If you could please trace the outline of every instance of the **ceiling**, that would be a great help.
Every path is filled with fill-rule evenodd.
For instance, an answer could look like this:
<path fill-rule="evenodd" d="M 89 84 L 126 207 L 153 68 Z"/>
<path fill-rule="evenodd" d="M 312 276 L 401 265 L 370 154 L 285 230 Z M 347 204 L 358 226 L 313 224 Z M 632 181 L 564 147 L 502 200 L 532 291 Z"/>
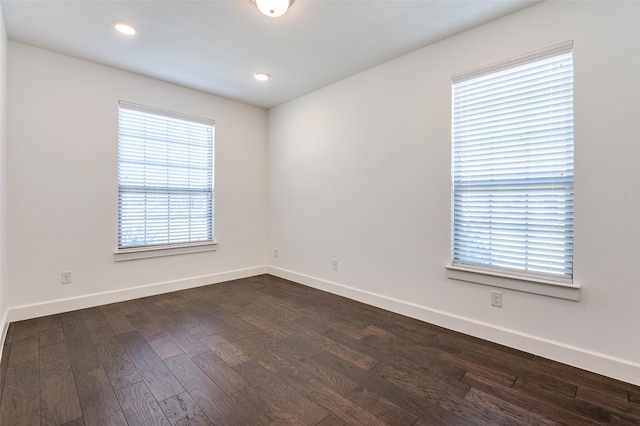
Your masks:
<path fill-rule="evenodd" d="M 533 0 L 297 0 L 283 17 L 273 18 L 262 15 L 250 0 L 144 0 L 128 1 L 106 0 L 1 0 L 1 6 L 9 39 L 178 84 L 265 108 L 270 108 L 450 36 L 539 2 Z M 137 34 L 127 38 L 112 29 L 113 21 L 125 20 L 137 27 Z M 253 72 L 264 71 L 273 76 L 267 83 L 253 80 Z"/>

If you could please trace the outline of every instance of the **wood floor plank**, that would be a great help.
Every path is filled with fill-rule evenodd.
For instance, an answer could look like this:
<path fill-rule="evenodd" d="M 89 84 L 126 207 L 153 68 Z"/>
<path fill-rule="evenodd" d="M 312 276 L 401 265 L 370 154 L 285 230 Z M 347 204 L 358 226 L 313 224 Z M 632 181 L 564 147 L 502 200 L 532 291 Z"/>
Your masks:
<path fill-rule="evenodd" d="M 207 352 L 209 349 L 195 337 L 192 335 L 185 329 L 168 317 L 167 316 L 165 321 L 161 324 L 162 328 L 173 341 L 189 356 L 194 356 L 200 353 Z"/>
<path fill-rule="evenodd" d="M 80 417 L 64 424 L 63 426 L 85 426 L 84 418 Z"/>
<path fill-rule="evenodd" d="M 387 424 L 400 426 L 411 425 L 417 421 L 418 417 L 388 400 L 366 389 L 359 387 L 346 395 L 347 399 L 366 410 Z"/>
<path fill-rule="evenodd" d="M 267 333 L 261 329 L 250 323 L 246 321 L 239 316 L 234 315 L 224 319 L 224 324 L 231 327 L 235 330 L 244 338 L 259 339 L 263 337 L 269 337 Z"/>
<path fill-rule="evenodd" d="M 251 385 L 244 388 L 240 391 L 230 396 L 231 399 L 238 407 L 242 407 L 249 416 L 253 425 L 272 425 L 274 424 L 299 425 L 304 423 L 293 413 L 283 409 L 257 387 Z"/>
<path fill-rule="evenodd" d="M 9 368 L 7 375 L 6 382 L 0 405 L 0 423 L 3 424 L 20 426 L 25 425 L 40 425 L 40 401 L 41 397 L 39 383 L 39 362 L 35 360 L 25 362 L 18 363 Z"/>
<path fill-rule="evenodd" d="M 317 360 L 313 358 L 311 359 L 292 360 L 289 369 L 295 372 L 296 376 L 301 377 L 305 377 L 309 380 L 317 381 L 341 395 L 345 395 L 358 388 L 359 384 L 322 363 L 322 360 Z"/>
<path fill-rule="evenodd" d="M 294 321 L 302 315 L 301 313 L 292 308 L 292 304 L 289 300 L 285 299 L 280 299 L 270 295 L 266 294 L 262 294 L 256 296 L 255 303 L 259 306 L 269 306 L 272 312 L 277 313 L 277 317 L 285 319 L 289 321 Z"/>
<path fill-rule="evenodd" d="M 305 288 L 293 285 L 289 282 L 280 286 L 276 280 L 274 280 L 267 286 L 263 286 L 259 291 L 259 292 L 276 297 L 277 299 L 286 301 L 287 305 L 293 308 L 303 309 L 315 304 L 323 299 L 330 299 L 335 296 L 324 293 L 317 293 L 312 296 L 310 292 Z M 314 296 L 318 296 L 318 298 L 314 298 Z"/>
<path fill-rule="evenodd" d="M 409 356 L 401 351 L 387 358 L 387 362 L 395 367 L 407 372 L 413 371 L 413 375 L 427 376 L 431 378 L 443 381 L 457 387 L 460 380 L 467 371 L 467 369 L 454 363 L 440 359 L 437 354 L 430 350 L 417 350 L 412 352 L 413 355 Z"/>
<path fill-rule="evenodd" d="M 534 359 L 536 367 L 548 372 L 552 376 L 557 377 L 581 387 L 587 387 L 593 390 L 624 401 L 625 397 L 624 392 L 638 392 L 638 387 L 631 384 L 574 367 L 542 357 L 536 356 Z"/>
<path fill-rule="evenodd" d="M 574 398 L 573 395 L 569 396 L 558 393 L 556 394 L 548 388 L 529 383 L 531 384 L 520 386 L 517 380 L 512 389 L 518 390 L 524 393 L 535 396 L 538 401 L 543 401 L 552 404 L 558 404 L 567 407 L 571 407 L 571 411 L 593 420 L 604 423 L 633 424 L 637 422 L 640 418 L 633 415 L 613 409 L 613 405 L 616 401 L 612 399 L 611 403 L 604 407 L 597 403 L 595 404 L 587 400 L 579 398 Z"/>
<path fill-rule="evenodd" d="M 609 396 L 586 387 L 579 387 L 576 395 L 576 399 L 588 402 L 598 406 L 606 410 L 614 410 L 618 416 L 623 417 L 630 416 L 629 419 L 637 419 L 640 425 L 640 405 L 622 401 L 608 397 Z"/>
<path fill-rule="evenodd" d="M 116 391 L 116 395 L 129 426 L 170 426 L 170 423 L 144 382 L 139 382 Z"/>
<path fill-rule="evenodd" d="M 566 411 L 559 405 L 540 400 L 535 396 L 510 387 L 503 386 L 489 381 L 482 377 L 476 376 L 471 373 L 467 373 L 462 381 L 474 388 L 497 397 L 516 406 L 525 407 L 534 413 L 564 424 L 574 425 L 597 425 L 602 423 L 584 416 L 579 413 L 570 411 Z"/>
<path fill-rule="evenodd" d="M 105 372 L 102 366 L 81 371 L 75 375 L 76 384 L 83 415 L 83 419 L 86 426 L 126 426 L 127 423 Z"/>
<path fill-rule="evenodd" d="M 228 395 L 238 392 L 250 384 L 230 366 L 211 351 L 198 354 L 192 358 L 193 362 L 212 380 Z"/>
<path fill-rule="evenodd" d="M 54 328 L 46 330 L 39 332 L 39 345 L 41 348 L 45 346 L 53 345 L 66 342 L 65 341 L 64 333 L 62 328 Z"/>
<path fill-rule="evenodd" d="M 249 312 L 243 312 L 236 315 L 239 316 L 238 317 L 273 337 L 278 338 L 286 337 L 291 335 L 291 331 L 285 326 L 281 326 L 271 320 L 266 320 L 259 315 L 255 313 Z M 277 313 L 273 318 L 278 318 Z"/>
<path fill-rule="evenodd" d="M 456 381 L 437 378 L 422 374 L 416 375 L 410 369 L 390 363 L 385 362 L 375 367 L 373 372 L 383 379 L 400 387 L 418 396 L 431 403 L 451 412 L 461 412 L 459 409 L 463 407 L 462 400 L 469 390 L 469 386 Z"/>
<path fill-rule="evenodd" d="M 556 422 L 535 413 L 531 412 L 499 398 L 476 389 L 472 387 L 465 397 L 466 401 L 472 402 L 478 411 L 482 411 L 485 418 L 490 420 L 491 424 L 511 424 L 528 425 L 532 424 L 539 425 L 555 425 Z"/>
<path fill-rule="evenodd" d="M 327 417 L 328 412 L 317 404 L 311 401 L 300 393 L 273 374 L 267 370 L 257 362 L 253 360 L 239 365 L 236 368 L 245 379 L 254 385 L 259 387 L 279 406 L 292 413 L 305 424 L 315 424 Z"/>
<path fill-rule="evenodd" d="M 416 414 L 431 424 L 443 424 L 472 425 L 475 423 L 466 420 L 413 392 L 386 380 L 382 377 L 359 368 L 341 359 L 330 353 L 326 352 L 318 355 L 316 358 L 321 359 L 324 364 L 357 382 L 364 388 L 369 390 L 374 393 L 383 397 L 396 405 Z"/>
<path fill-rule="evenodd" d="M 162 360 L 184 353 L 180 347 L 168 336 L 167 336 L 156 339 L 148 341 L 151 347 Z"/>
<path fill-rule="evenodd" d="M 120 343 L 125 349 L 131 360 L 146 383 L 149 389 L 158 401 L 161 401 L 184 392 L 184 389 L 151 347 L 142 337 L 137 331 L 119 335 L 118 339 Z"/>
<path fill-rule="evenodd" d="M 101 311 L 97 308 L 89 308 L 82 311 L 84 319 L 88 329 L 90 330 L 95 328 L 109 326 Z"/>
<path fill-rule="evenodd" d="M 458 351 L 460 357 L 479 365 L 483 365 L 495 370 L 505 372 L 518 378 L 514 386 L 525 386 L 548 393 L 555 394 L 559 393 L 569 396 L 575 396 L 577 386 L 586 386 L 608 394 L 612 397 L 617 397 L 621 400 L 626 400 L 627 395 L 624 390 L 577 374 L 578 369 L 563 370 L 562 368 L 555 368 L 552 362 L 548 363 L 540 359 L 513 349 L 501 347 L 495 343 L 483 342 L 478 339 L 451 332 L 437 334 L 436 340 L 453 344 L 454 350 Z M 460 354 L 460 348 L 469 349 Z"/>
<path fill-rule="evenodd" d="M 196 319 L 191 316 L 189 312 L 183 309 L 175 302 L 182 297 L 179 293 L 172 293 L 169 295 L 162 295 L 165 296 L 155 301 L 155 302 L 158 307 L 163 310 L 166 315 L 186 330 L 192 335 L 197 338 L 203 337 L 210 333 L 198 323 Z"/>
<path fill-rule="evenodd" d="M 126 316 L 122 311 L 119 304 L 111 304 L 109 305 L 100 306 L 99 308 L 108 324 L 116 335 L 123 334 L 128 332 L 135 331 L 135 329 L 129 321 Z"/>
<path fill-rule="evenodd" d="M 345 425 L 345 423 L 335 417 L 331 415 L 322 420 L 321 422 L 316 425 L 318 426 L 341 426 Z"/>
<path fill-rule="evenodd" d="M 185 353 L 165 360 L 167 366 L 198 405 L 215 424 L 246 425 L 253 423 L 251 417 L 242 408 L 238 406 L 203 372 L 198 367 Z"/>
<path fill-rule="evenodd" d="M 404 328 L 404 331 L 400 333 L 400 335 L 420 343 L 424 343 L 430 340 L 437 334 L 444 330 L 440 327 L 427 325 L 423 323 L 401 319 L 393 325 Z"/>
<path fill-rule="evenodd" d="M 158 339 L 167 336 L 166 332 L 144 312 L 140 311 L 125 316 L 134 328 L 138 331 L 143 338 L 148 341 Z"/>
<path fill-rule="evenodd" d="M 317 380 L 310 375 L 302 372 L 299 370 L 291 367 L 277 372 L 280 378 L 306 397 L 320 405 L 331 413 L 331 414 L 347 424 L 385 425 L 385 423 L 377 418 L 372 414 Z"/>
<path fill-rule="evenodd" d="M 119 309 L 120 312 L 126 316 L 133 314 L 140 311 L 140 309 L 138 305 L 138 301 L 141 299 L 137 299 L 135 300 L 130 300 L 118 303 L 117 305 Z"/>
<path fill-rule="evenodd" d="M 41 425 L 57 425 L 66 423 L 82 416 L 77 390 L 66 346 L 63 342 L 55 345 L 50 345 L 40 349 L 40 378 L 41 400 Z"/>
<path fill-rule="evenodd" d="M 508 387 L 512 387 L 517 379 L 516 375 L 506 373 L 498 369 L 490 368 L 483 364 L 479 364 L 474 362 L 470 362 L 463 358 L 451 353 L 443 351 L 434 352 L 434 355 L 441 359 L 446 360 L 466 370 L 467 373 L 473 373 L 474 375 L 482 377 L 489 381 Z"/>
<path fill-rule="evenodd" d="M 160 402 L 160 406 L 167 418 L 173 426 L 206 426 L 213 425 L 213 423 L 193 400 L 187 392 L 186 392 Z"/>
<path fill-rule="evenodd" d="M 102 367 L 99 357 L 89 331 L 83 319 L 75 319 L 70 321 L 63 321 L 63 328 L 69 356 L 75 374 Z"/>
<path fill-rule="evenodd" d="M 217 334 L 232 342 L 244 337 L 233 326 L 221 319 L 215 316 L 202 299 L 198 299 L 194 301 L 188 301 L 185 303 L 180 303 L 181 308 L 189 311 L 194 320 L 196 320 L 200 327 L 208 331 L 207 335 L 212 334 Z"/>
<path fill-rule="evenodd" d="M 383 363 L 375 367 L 375 374 L 381 374 L 382 378 L 420 397 L 447 412 L 455 415 L 459 418 L 464 419 L 470 423 L 487 424 L 501 424 L 505 423 L 505 418 L 493 410 L 489 410 L 473 401 L 465 399 L 471 389 L 467 385 L 454 381 L 421 374 L 414 375 L 406 366 Z"/>
<path fill-rule="evenodd" d="M 17 322 L 16 321 L 13 333 L 12 343 L 16 343 L 25 340 L 32 340 L 38 337 L 39 329 L 39 321 L 36 319 L 32 319 L 30 320 L 25 320 Z"/>
<path fill-rule="evenodd" d="M 513 387 L 528 389 L 539 389 L 545 392 L 565 396 L 572 398 L 576 396 L 577 386 L 559 379 L 552 377 L 547 374 L 535 373 L 527 371 L 522 371 L 518 377 Z"/>
<path fill-rule="evenodd" d="M 216 334 L 213 334 L 202 338 L 201 341 L 212 351 L 228 364 L 234 366 L 250 360 L 250 359 L 239 347 Z"/>
<path fill-rule="evenodd" d="M 38 335 L 19 340 L 14 340 L 12 344 L 8 363 L 9 367 L 26 362 L 37 362 L 39 355 L 39 340 Z"/>
<path fill-rule="evenodd" d="M 233 316 L 245 309 L 245 306 L 250 306 L 249 302 L 243 300 L 239 300 L 239 303 L 230 303 L 223 298 L 224 293 L 223 293 L 222 289 L 216 289 L 220 291 L 212 292 L 207 289 L 199 289 L 200 297 L 196 300 L 189 301 L 190 304 L 193 304 L 205 306 L 208 312 L 215 317 L 223 320 Z"/>
<path fill-rule="evenodd" d="M 294 323 L 289 327 L 300 336 L 307 340 L 312 344 L 318 347 L 326 350 L 364 369 L 370 369 L 375 366 L 378 362 L 377 360 L 340 343 L 333 339 L 297 325 Z"/>
<path fill-rule="evenodd" d="M 79 310 L 65 312 L 58 314 L 58 316 L 63 324 L 66 322 L 75 321 L 84 321 L 84 316 L 83 311 L 85 311 L 81 309 Z"/>
<path fill-rule="evenodd" d="M 109 326 L 102 326 L 89 331 L 101 364 L 105 371 L 114 389 L 117 390 L 131 385 L 138 382 L 142 381 L 142 377 L 137 370 L 124 348 L 120 343 Z"/>
<path fill-rule="evenodd" d="M 244 353 L 251 359 L 255 360 L 261 364 L 262 366 L 271 371 L 278 371 L 289 366 L 288 360 L 279 358 L 274 352 L 279 352 L 274 348 L 268 347 L 268 341 L 264 340 L 260 343 L 256 342 L 256 340 L 251 338 L 245 338 L 233 343 Z"/>
<path fill-rule="evenodd" d="M 62 328 L 62 323 L 61 319 L 59 315 L 50 315 L 43 317 L 37 318 L 38 325 L 38 329 L 40 332 L 44 331 L 58 328 Z"/>
<path fill-rule="evenodd" d="M 281 316 L 282 320 L 287 320 L 290 324 L 293 320 L 299 326 L 318 334 L 323 334 L 330 330 L 330 328 L 328 324 L 324 322 L 319 322 L 307 316 L 297 314 L 297 316 L 292 319 L 287 317 Z"/>
<path fill-rule="evenodd" d="M 97 352 L 90 334 L 83 319 L 79 319 L 75 316 L 69 316 L 69 321 L 62 320 L 69 358 L 73 372 L 84 421 L 87 426 L 120 425 L 127 425 L 105 371 L 100 362 L 100 358 Z"/>

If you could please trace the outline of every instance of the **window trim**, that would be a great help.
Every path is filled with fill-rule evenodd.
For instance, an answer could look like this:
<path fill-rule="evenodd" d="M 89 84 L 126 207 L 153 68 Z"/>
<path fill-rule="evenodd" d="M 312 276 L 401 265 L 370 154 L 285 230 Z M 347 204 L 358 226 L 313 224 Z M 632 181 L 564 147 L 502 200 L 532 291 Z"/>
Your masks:
<path fill-rule="evenodd" d="M 450 257 L 449 262 L 445 265 L 447 278 L 456 280 L 548 296 L 575 301 L 580 300 L 581 292 L 580 286 L 575 280 L 575 262 L 574 266 L 574 272 L 571 279 L 550 276 L 546 279 L 543 274 L 537 275 L 519 274 L 517 270 L 512 271 L 495 268 L 478 266 L 461 263 L 457 263 Z M 452 84 L 502 70 L 525 63 L 540 60 L 561 54 L 573 50 L 573 40 L 565 42 L 486 66 L 452 76 Z M 453 216 L 453 200 L 450 212 Z M 450 236 L 450 244 L 453 244 L 453 240 Z M 453 137 L 450 142 L 453 144 Z"/>
<path fill-rule="evenodd" d="M 211 240 L 205 240 L 190 242 L 172 243 L 130 247 L 120 247 L 117 245 L 114 251 L 114 261 L 117 262 L 160 257 L 213 251 L 217 251 L 217 243 L 214 232 Z M 215 121 L 211 119 L 176 112 L 119 100 L 118 103 L 118 115 L 121 108 L 127 109 L 139 112 L 152 114 L 173 119 L 177 119 L 210 126 L 215 128 Z M 213 160 L 212 181 L 215 186 L 215 140 L 214 138 L 212 149 Z M 211 226 L 215 227 L 215 201 L 214 199 L 211 215 Z M 120 225 L 120 220 L 118 217 L 117 223 L 118 229 Z M 119 119 L 118 121 L 118 136 L 119 134 Z"/>
<path fill-rule="evenodd" d="M 575 301 L 579 301 L 581 296 L 581 286 L 574 281 L 573 284 L 564 283 L 557 281 L 547 280 L 515 274 L 501 273 L 493 271 L 462 266 L 449 263 L 444 267 L 447 269 L 446 274 L 449 279 L 474 283 L 488 286 L 513 290 L 558 298 Z"/>
<path fill-rule="evenodd" d="M 217 251 L 217 241 L 212 241 L 182 244 L 161 245 L 120 249 L 116 249 L 114 253 L 114 261 L 118 262 L 167 256 L 213 251 Z"/>
<path fill-rule="evenodd" d="M 486 74 L 499 71 L 505 69 L 521 64 L 551 57 L 569 51 L 573 49 L 573 41 L 570 40 L 565 42 L 531 52 L 489 65 L 480 67 L 469 71 L 456 74 L 452 76 L 452 82 L 456 83 L 460 81 L 474 78 Z"/>

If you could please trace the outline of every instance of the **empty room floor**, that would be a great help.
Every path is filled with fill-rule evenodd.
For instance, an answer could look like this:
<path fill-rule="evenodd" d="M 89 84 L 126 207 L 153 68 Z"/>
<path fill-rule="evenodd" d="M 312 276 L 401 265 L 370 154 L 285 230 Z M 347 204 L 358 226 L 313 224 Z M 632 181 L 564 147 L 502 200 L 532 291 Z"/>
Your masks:
<path fill-rule="evenodd" d="M 251 425 L 274 424 L 317 425 L 423 425 L 565 424 L 574 425 L 617 424 L 640 425 L 640 388 L 632 385 L 455 332 L 268 275 L 249 278 L 13 323 L 9 327 L 0 368 L 0 423 L 4 425 Z"/>

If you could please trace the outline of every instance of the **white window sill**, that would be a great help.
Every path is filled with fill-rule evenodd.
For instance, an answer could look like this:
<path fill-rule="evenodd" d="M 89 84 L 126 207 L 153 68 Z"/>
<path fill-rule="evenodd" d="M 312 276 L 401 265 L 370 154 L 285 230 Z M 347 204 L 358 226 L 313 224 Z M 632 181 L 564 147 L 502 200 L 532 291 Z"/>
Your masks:
<path fill-rule="evenodd" d="M 556 282 L 551 280 L 537 279 L 502 273 L 493 273 L 488 271 L 461 266 L 450 264 L 446 265 L 447 271 L 447 277 L 451 279 L 475 283 L 494 287 L 503 288 L 575 301 L 580 300 L 580 286 L 575 284 L 568 284 Z"/>
<path fill-rule="evenodd" d="M 213 251 L 217 250 L 217 242 L 208 242 L 185 245 L 170 245 L 151 247 L 146 247 L 126 249 L 119 249 L 114 254 L 114 259 L 116 262 L 133 260 L 185 254 Z"/>

